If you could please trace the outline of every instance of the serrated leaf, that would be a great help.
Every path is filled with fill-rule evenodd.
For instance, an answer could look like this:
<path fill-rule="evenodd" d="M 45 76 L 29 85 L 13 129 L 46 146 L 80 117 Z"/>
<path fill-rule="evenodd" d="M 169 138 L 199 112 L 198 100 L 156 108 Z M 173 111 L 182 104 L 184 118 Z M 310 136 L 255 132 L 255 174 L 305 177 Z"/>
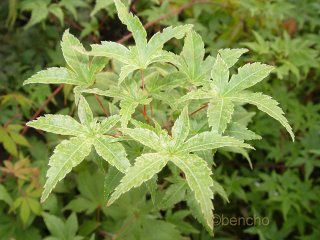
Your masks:
<path fill-rule="evenodd" d="M 195 99 L 197 100 L 202 99 L 209 99 L 213 97 L 213 95 L 207 92 L 202 90 L 203 89 L 197 89 L 197 90 L 189 92 L 185 95 L 181 97 L 178 101 L 180 103 L 188 100 Z"/>
<path fill-rule="evenodd" d="M 213 230 L 213 202 L 212 204 L 213 194 L 211 188 L 213 185 L 213 181 L 211 177 L 211 171 L 208 166 L 206 162 L 198 156 L 189 154 L 181 157 L 175 156 L 170 160 L 184 172 L 188 184 L 191 189 L 192 190 L 205 218 L 207 225 Z"/>
<path fill-rule="evenodd" d="M 233 93 L 239 92 L 252 86 L 263 80 L 264 78 L 268 76 L 270 72 L 274 69 L 274 67 L 267 65 L 259 63 L 254 63 L 250 64 L 247 64 L 242 67 L 238 68 L 238 73 L 233 75 L 232 76 L 227 86 L 227 88 L 225 92 L 224 91 L 224 95 L 229 95 Z"/>
<path fill-rule="evenodd" d="M 139 104 L 138 102 L 131 100 L 122 100 L 120 103 L 120 107 L 121 125 L 122 127 L 126 127 L 131 118 L 131 116 L 135 111 L 135 110 Z"/>
<path fill-rule="evenodd" d="M 114 190 L 121 180 L 124 175 L 123 173 L 118 170 L 117 169 L 117 168 L 110 166 L 110 167 L 105 177 L 104 186 L 104 196 L 106 201 L 108 200 L 110 195 Z"/>
<path fill-rule="evenodd" d="M 209 76 L 211 68 L 213 64 L 213 59 L 214 58 L 210 57 L 203 61 L 205 53 L 204 44 L 200 35 L 193 31 L 190 31 L 186 36 L 183 48 L 179 58 L 179 63 L 178 67 L 187 77 L 188 81 L 194 84 L 199 85 L 208 80 L 209 80 Z"/>
<path fill-rule="evenodd" d="M 211 127 L 212 131 L 221 134 L 224 132 L 227 127 L 228 124 L 231 120 L 234 109 L 234 104 L 229 99 L 221 97 L 218 97 L 209 102 L 207 114 L 209 126 Z"/>
<path fill-rule="evenodd" d="M 227 194 L 223 187 L 217 182 L 215 181 L 213 181 L 213 184 L 212 189 L 214 193 L 218 193 L 221 197 L 229 203 L 228 195 Z"/>
<path fill-rule="evenodd" d="M 150 58 L 152 56 L 159 50 L 161 50 L 166 42 L 173 38 L 177 38 L 178 39 L 182 38 L 185 34 L 187 32 L 192 28 L 192 25 L 188 24 L 184 25 L 175 27 L 170 26 L 164 29 L 163 30 L 162 32 L 158 32 L 152 36 L 148 43 L 147 48 L 147 52 L 146 59 Z"/>
<path fill-rule="evenodd" d="M 219 54 L 218 54 L 212 69 L 211 72 L 212 83 L 213 83 L 219 92 L 224 92 L 229 80 L 229 69 L 227 65 L 220 56 Z"/>
<path fill-rule="evenodd" d="M 78 115 L 81 123 L 85 125 L 90 126 L 90 122 L 91 124 L 93 121 L 93 114 L 90 107 L 88 103 L 84 97 L 80 95 L 80 98 L 78 106 Z"/>
<path fill-rule="evenodd" d="M 250 140 L 261 139 L 261 136 L 257 135 L 257 134 L 250 130 L 245 126 L 234 121 L 226 131 L 226 135 L 228 135 L 236 138 L 240 140 Z"/>
<path fill-rule="evenodd" d="M 84 83 L 77 79 L 76 75 L 66 68 L 62 67 L 58 68 L 59 67 L 53 67 L 45 70 L 40 71 L 24 81 L 23 85 L 31 84 L 32 83 L 53 84 L 61 84 L 80 85 Z"/>
<path fill-rule="evenodd" d="M 102 41 L 101 44 L 92 44 L 91 46 L 92 50 L 88 53 L 91 55 L 98 56 L 102 56 L 118 60 L 119 61 L 128 64 L 130 63 L 131 55 L 129 49 L 122 45 L 118 43 L 107 41 Z"/>
<path fill-rule="evenodd" d="M 128 10 L 125 6 L 120 0 L 114 0 L 117 10 L 118 16 L 122 23 L 126 25 L 129 31 L 132 32 L 133 37 L 136 43 L 138 50 L 140 56 L 141 52 L 143 56 L 143 54 L 141 51 L 144 49 L 147 44 L 147 38 L 146 40 L 147 35 L 146 31 L 143 26 L 138 17 L 133 15 L 131 12 L 130 14 Z"/>
<path fill-rule="evenodd" d="M 111 196 L 108 202 L 109 206 L 123 194 L 131 189 L 139 186 L 150 179 L 156 174 L 165 166 L 169 159 L 169 158 L 160 154 L 156 153 L 147 153 L 149 154 L 144 154 L 139 157 L 135 159 L 135 164 L 129 168 L 126 174 L 122 179 L 120 184 L 117 187 L 114 192 Z"/>
<path fill-rule="evenodd" d="M 100 124 L 99 133 L 104 134 L 109 132 L 120 120 L 120 116 L 118 115 L 114 115 L 104 119 Z"/>
<path fill-rule="evenodd" d="M 166 190 L 163 199 L 161 199 L 160 208 L 163 209 L 167 209 L 171 208 L 177 203 L 183 200 L 184 200 L 186 193 L 187 187 L 187 183 L 184 181 L 180 181 L 177 183 L 171 184 Z"/>
<path fill-rule="evenodd" d="M 242 48 L 240 49 L 222 49 L 218 51 L 219 53 L 219 54 L 228 67 L 229 68 L 230 68 L 237 62 L 241 55 L 249 51 L 247 50 L 249 49 Z"/>
<path fill-rule="evenodd" d="M 174 138 L 175 144 L 178 147 L 185 141 L 189 134 L 190 127 L 188 111 L 188 107 L 186 106 L 178 118 L 175 122 L 173 127 L 172 128 L 172 137 Z"/>
<path fill-rule="evenodd" d="M 92 79 L 90 78 L 89 71 L 89 56 L 80 52 L 75 49 L 76 48 L 84 52 L 85 52 L 85 49 L 76 37 L 69 33 L 69 30 L 66 30 L 63 35 L 61 43 L 61 46 L 64 58 L 70 68 L 79 76 L 80 80 L 83 84 L 87 83 L 91 83 Z"/>
<path fill-rule="evenodd" d="M 291 127 L 288 123 L 287 119 L 284 117 L 284 113 L 282 109 L 278 106 L 279 103 L 275 100 L 270 97 L 270 96 L 262 94 L 263 93 L 254 93 L 246 91 L 241 93 L 235 94 L 233 96 L 229 97 L 234 101 L 242 103 L 247 103 L 252 104 L 258 107 L 258 109 L 266 113 L 281 123 L 283 127 L 285 127 L 294 142 L 294 134 Z"/>
<path fill-rule="evenodd" d="M 139 68 L 138 66 L 134 65 L 123 65 L 125 66 L 121 67 L 121 71 L 119 75 L 118 85 L 119 85 L 124 81 L 127 76 L 128 76 L 136 70 L 140 69 Z"/>
<path fill-rule="evenodd" d="M 93 139 L 86 137 L 75 137 L 68 140 L 64 140 L 55 148 L 54 153 L 50 158 L 49 163 L 50 168 L 47 173 L 47 180 L 45 184 L 43 193 L 42 194 L 41 201 L 44 202 L 58 182 L 62 180 L 72 169 L 74 167 L 81 163 L 86 156 L 88 156 L 91 150 Z"/>
<path fill-rule="evenodd" d="M 30 127 L 57 134 L 64 135 L 68 135 L 77 136 L 82 134 L 86 132 L 85 128 L 78 122 L 74 119 L 71 117 L 67 115 L 61 115 L 55 114 L 57 115 L 46 114 L 45 116 L 37 118 L 36 120 L 28 122 L 26 125 Z"/>
<path fill-rule="evenodd" d="M 152 131 L 148 129 L 140 128 L 131 129 L 129 128 L 121 128 L 120 130 L 126 135 L 128 135 L 136 141 L 150 148 L 155 150 L 159 149 L 160 140 L 158 136 Z"/>
<path fill-rule="evenodd" d="M 247 148 L 252 148 L 251 146 L 241 141 L 231 137 L 226 136 L 222 136 L 219 134 L 212 132 L 203 132 L 201 133 L 196 135 L 185 142 L 181 147 L 180 151 L 189 152 L 187 153 L 192 152 L 205 150 L 221 148 L 222 147 L 231 146 Z"/>
<path fill-rule="evenodd" d="M 106 136 L 102 136 L 100 137 L 96 137 L 94 141 L 94 146 L 98 154 L 104 159 L 111 165 L 115 167 L 120 171 L 122 172 L 126 172 L 126 171 L 130 165 L 130 163 L 128 159 L 127 160 L 127 155 L 125 150 L 121 143 L 115 142 L 111 142 L 113 141 L 112 137 Z"/>

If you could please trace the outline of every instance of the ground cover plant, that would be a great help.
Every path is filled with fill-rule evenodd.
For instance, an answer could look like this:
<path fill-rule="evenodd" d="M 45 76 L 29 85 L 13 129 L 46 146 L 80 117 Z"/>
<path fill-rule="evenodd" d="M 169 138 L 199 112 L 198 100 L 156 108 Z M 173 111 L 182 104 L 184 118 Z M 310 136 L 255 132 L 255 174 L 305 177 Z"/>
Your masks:
<path fill-rule="evenodd" d="M 318 13 L 320 5 L 311 0 L 312 10 L 303 2 L 277 1 L 165 1 L 161 2 L 135 1 L 35 1 L 2 3 L 8 8 L 2 40 L 8 47 L 1 47 L 0 52 L 3 56 L 1 110 L 3 114 L 1 132 L 2 154 L 0 189 L 0 234 L 3 239 L 227 239 L 318 239 L 320 234 L 317 225 L 320 221 L 318 207 L 319 127 L 318 80 L 319 76 Z M 78 32 L 80 40 L 70 32 Z M 302 14 L 293 17 L 294 10 Z M 144 26 L 140 19 L 148 21 Z M 247 219 L 256 219 L 251 224 Z"/>

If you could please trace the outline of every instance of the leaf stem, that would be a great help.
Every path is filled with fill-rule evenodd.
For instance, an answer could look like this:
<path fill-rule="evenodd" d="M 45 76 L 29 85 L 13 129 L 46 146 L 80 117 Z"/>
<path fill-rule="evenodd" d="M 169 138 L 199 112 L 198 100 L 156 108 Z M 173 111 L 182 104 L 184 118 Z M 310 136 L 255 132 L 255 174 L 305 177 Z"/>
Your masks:
<path fill-rule="evenodd" d="M 142 69 L 140 69 L 141 77 L 141 85 L 142 91 L 145 91 L 145 83 L 144 74 L 144 70 Z M 147 114 L 146 104 L 145 106 L 144 104 L 143 109 L 143 115 L 145 119 L 145 120 L 149 125 L 149 118 Z"/>
<path fill-rule="evenodd" d="M 188 115 L 191 116 L 204 109 L 208 106 L 208 103 L 205 104 L 201 107 L 193 112 Z"/>
<path fill-rule="evenodd" d="M 94 94 L 95 97 L 99 104 L 103 110 L 103 111 L 107 117 L 109 116 L 108 112 L 103 105 L 101 101 L 97 95 L 98 94 Z"/>

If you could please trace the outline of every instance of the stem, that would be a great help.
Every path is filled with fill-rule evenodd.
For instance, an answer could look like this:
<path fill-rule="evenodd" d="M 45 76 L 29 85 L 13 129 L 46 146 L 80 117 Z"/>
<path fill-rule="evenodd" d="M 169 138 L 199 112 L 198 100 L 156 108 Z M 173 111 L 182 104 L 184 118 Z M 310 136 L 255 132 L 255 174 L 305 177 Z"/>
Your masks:
<path fill-rule="evenodd" d="M 193 112 L 188 115 L 191 116 L 202 110 L 208 106 L 208 103 L 207 103 L 201 107 Z"/>
<path fill-rule="evenodd" d="M 145 91 L 145 85 L 144 74 L 144 70 L 142 69 L 140 69 L 141 77 L 141 85 L 142 91 Z M 145 106 L 144 104 L 143 109 L 143 115 L 146 122 L 149 123 L 149 118 L 147 114 L 146 104 Z"/>
<path fill-rule="evenodd" d="M 114 236 L 113 235 L 112 240 L 116 240 L 119 235 L 124 232 L 126 228 L 132 224 L 135 218 L 136 217 L 132 217 L 120 230 L 116 232 Z"/>
<path fill-rule="evenodd" d="M 4 122 L 3 128 L 7 128 L 14 120 L 22 116 L 20 115 L 22 114 L 18 113 L 16 114 L 5 123 Z"/>
<path fill-rule="evenodd" d="M 101 101 L 97 95 L 95 93 L 94 95 L 99 104 L 103 110 L 103 111 L 108 118 L 109 115 L 107 111 L 103 105 Z"/>

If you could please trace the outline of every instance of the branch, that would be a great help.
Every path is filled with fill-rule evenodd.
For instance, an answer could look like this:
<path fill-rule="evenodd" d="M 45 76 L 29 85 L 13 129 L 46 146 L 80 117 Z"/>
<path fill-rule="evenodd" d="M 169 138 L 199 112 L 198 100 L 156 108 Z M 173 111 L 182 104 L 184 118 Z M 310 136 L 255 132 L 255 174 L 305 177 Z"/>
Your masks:
<path fill-rule="evenodd" d="M 94 94 L 95 97 L 99 104 L 103 110 L 106 116 L 108 117 L 109 115 L 107 111 L 103 105 L 101 101 L 97 95 L 98 94 Z"/>

